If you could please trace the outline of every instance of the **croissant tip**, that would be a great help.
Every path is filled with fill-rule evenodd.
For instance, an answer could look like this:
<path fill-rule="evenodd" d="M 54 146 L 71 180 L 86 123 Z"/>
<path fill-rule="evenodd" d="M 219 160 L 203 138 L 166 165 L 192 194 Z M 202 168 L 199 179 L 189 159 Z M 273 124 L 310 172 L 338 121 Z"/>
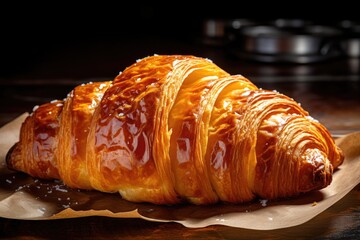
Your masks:
<path fill-rule="evenodd" d="M 318 190 L 327 187 L 332 181 L 333 167 L 329 160 L 319 151 L 315 149 L 315 151 L 308 152 L 307 157 L 307 163 L 304 167 L 304 172 L 302 180 L 300 183 L 300 188 L 302 192 L 306 192 L 314 190 Z"/>
<path fill-rule="evenodd" d="M 331 163 L 330 165 L 328 159 L 325 163 L 319 166 L 315 169 L 314 176 L 314 184 L 315 188 L 319 188 L 319 189 L 327 186 L 331 184 L 332 178 L 333 169 Z"/>
<path fill-rule="evenodd" d="M 8 168 L 8 169 L 13 170 L 15 170 L 12 159 L 13 159 L 12 156 L 13 152 L 16 147 L 18 143 L 15 143 L 8 151 L 6 155 L 5 162 L 6 160 L 6 164 Z"/>

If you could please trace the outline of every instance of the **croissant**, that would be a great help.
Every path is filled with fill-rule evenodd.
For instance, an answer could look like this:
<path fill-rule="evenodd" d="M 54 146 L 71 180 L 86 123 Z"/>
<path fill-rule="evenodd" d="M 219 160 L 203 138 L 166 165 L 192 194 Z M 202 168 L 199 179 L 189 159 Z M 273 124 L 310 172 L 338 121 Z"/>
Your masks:
<path fill-rule="evenodd" d="M 64 100 L 55 100 L 34 108 L 21 126 L 19 140 L 8 152 L 6 162 L 9 169 L 24 172 L 36 178 L 47 179 L 58 179 L 71 188 L 95 190 L 111 193 L 118 192 L 123 199 L 134 202 L 148 202 L 156 204 L 174 204 L 185 202 L 201 205 L 220 202 L 243 203 L 259 198 L 271 200 L 294 197 L 300 194 L 324 188 L 331 183 L 334 170 L 344 162 L 344 154 L 335 144 L 328 130 L 316 120 L 293 99 L 276 91 L 260 89 L 244 76 L 229 74 L 208 59 L 189 55 L 152 55 L 139 60 L 118 74 L 112 81 L 92 82 L 76 86 Z"/>

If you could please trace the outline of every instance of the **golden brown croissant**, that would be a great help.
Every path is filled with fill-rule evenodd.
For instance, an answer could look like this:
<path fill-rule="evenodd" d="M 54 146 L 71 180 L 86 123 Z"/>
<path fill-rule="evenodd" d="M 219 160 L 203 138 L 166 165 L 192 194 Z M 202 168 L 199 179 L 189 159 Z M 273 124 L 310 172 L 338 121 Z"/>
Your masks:
<path fill-rule="evenodd" d="M 60 179 L 67 185 L 74 188 L 99 190 L 105 192 L 119 192 L 124 199 L 136 202 L 149 202 L 157 204 L 173 204 L 184 202 L 199 204 L 209 204 L 221 201 L 235 203 L 247 202 L 256 198 L 279 199 L 323 188 L 331 184 L 333 171 L 344 161 L 343 152 L 337 147 L 328 131 L 322 124 L 315 120 L 293 99 L 277 92 L 259 89 L 242 75 L 231 75 L 207 59 L 193 56 L 175 55 L 155 55 L 141 59 L 121 72 L 113 81 L 89 83 L 78 86 L 62 101 L 55 101 L 43 105 L 34 110 L 22 125 L 19 142 L 8 152 L 7 164 L 10 169 L 25 172 L 36 178 Z"/>

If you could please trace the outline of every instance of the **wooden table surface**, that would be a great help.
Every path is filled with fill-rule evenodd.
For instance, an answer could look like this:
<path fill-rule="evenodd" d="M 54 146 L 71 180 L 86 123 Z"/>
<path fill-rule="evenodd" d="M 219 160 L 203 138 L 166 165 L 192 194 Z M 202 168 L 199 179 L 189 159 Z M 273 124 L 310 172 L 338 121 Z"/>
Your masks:
<path fill-rule="evenodd" d="M 104 52 L 111 52 L 102 45 L 90 49 L 93 55 L 102 57 L 101 61 L 94 57 L 89 60 L 88 46 L 82 46 L 81 50 L 77 46 L 67 51 L 58 51 L 55 59 L 50 57 L 16 73 L 2 76 L 0 80 L 0 125 L 2 126 L 24 112 L 29 111 L 36 105 L 56 99 L 62 99 L 74 86 L 84 82 L 110 79 L 138 58 L 154 53 L 189 53 L 210 58 L 222 68 L 233 74 L 240 73 L 254 81 L 260 88 L 276 90 L 294 98 L 315 118 L 324 123 L 335 137 L 352 132 L 360 131 L 360 68 L 359 59 L 342 59 L 321 63 L 316 63 L 307 65 L 277 64 L 264 64 L 231 58 L 215 47 L 208 46 L 200 48 L 184 44 L 175 50 L 170 46 L 158 51 L 151 49 L 140 51 L 126 51 L 123 45 L 112 44 L 108 43 L 107 48 L 113 47 L 111 54 L 105 56 Z M 284 229 L 259 231 L 221 226 L 213 226 L 197 229 L 187 228 L 177 223 L 164 223 L 154 222 L 138 219 L 118 219 L 102 217 L 91 217 L 45 221 L 20 220 L 0 218 L 0 238 L 13 239 L 169 239 L 288 239 L 355 239 L 360 237 L 360 185 L 357 185 L 353 190 L 337 203 L 311 220 L 301 225 Z M 149 47 L 156 42 L 148 42 Z"/>

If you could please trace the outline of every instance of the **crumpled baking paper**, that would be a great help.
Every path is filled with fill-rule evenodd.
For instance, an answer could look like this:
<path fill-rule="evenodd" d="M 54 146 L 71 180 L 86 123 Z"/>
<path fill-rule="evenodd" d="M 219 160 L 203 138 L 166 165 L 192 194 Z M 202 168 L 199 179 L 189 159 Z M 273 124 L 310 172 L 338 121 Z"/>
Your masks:
<path fill-rule="evenodd" d="M 326 188 L 291 199 L 275 201 L 269 201 L 262 199 L 245 204 L 227 204 L 221 203 L 208 206 L 196 206 L 189 204 L 166 206 L 161 206 L 145 203 L 132 203 L 121 199 L 120 194 L 109 194 L 96 191 L 90 191 L 71 189 L 67 187 L 60 181 L 46 181 L 33 178 L 23 173 L 13 172 L 7 169 L 5 161 L 6 154 L 10 148 L 18 139 L 21 124 L 28 114 L 24 113 L 20 116 L 0 129 L 0 217 L 13 219 L 36 220 L 41 220 L 84 217 L 89 216 L 104 216 L 116 218 L 141 218 L 149 221 L 170 222 L 177 222 L 189 228 L 198 228 L 213 225 L 223 225 L 233 227 L 260 230 L 267 230 L 284 228 L 299 225 L 308 221 L 327 209 L 342 198 L 360 183 L 360 132 L 351 133 L 336 140 L 337 145 L 341 147 L 345 154 L 345 161 L 334 174 L 332 183 Z"/>

